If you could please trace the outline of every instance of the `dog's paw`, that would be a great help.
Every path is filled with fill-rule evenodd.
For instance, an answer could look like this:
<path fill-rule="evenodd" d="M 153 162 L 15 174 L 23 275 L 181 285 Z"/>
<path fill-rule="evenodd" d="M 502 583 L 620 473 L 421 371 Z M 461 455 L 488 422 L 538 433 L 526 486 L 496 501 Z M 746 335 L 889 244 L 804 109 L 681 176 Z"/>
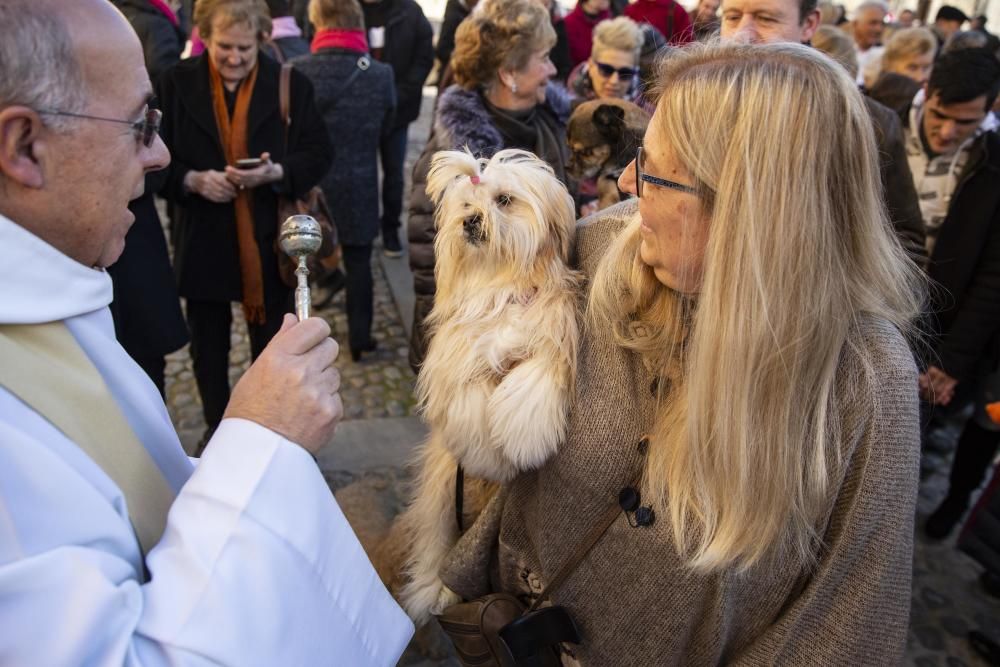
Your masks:
<path fill-rule="evenodd" d="M 403 608 L 418 627 L 429 621 L 431 616 L 439 614 L 448 606 L 460 601 L 460 597 L 444 585 L 440 578 L 436 577 L 423 583 L 410 582 L 404 589 L 400 597 Z"/>
<path fill-rule="evenodd" d="M 441 584 L 437 601 L 430 611 L 431 615 L 439 615 L 450 606 L 461 601 L 462 598 L 442 583 Z"/>

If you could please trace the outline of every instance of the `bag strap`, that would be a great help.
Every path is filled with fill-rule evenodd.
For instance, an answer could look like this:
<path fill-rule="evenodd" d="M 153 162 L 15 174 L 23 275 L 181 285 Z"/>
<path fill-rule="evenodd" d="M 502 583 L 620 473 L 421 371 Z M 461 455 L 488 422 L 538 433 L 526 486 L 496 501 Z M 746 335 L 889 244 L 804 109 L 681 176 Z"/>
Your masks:
<path fill-rule="evenodd" d="M 290 116 L 290 84 L 291 72 L 293 65 L 287 62 L 282 64 L 279 81 L 279 106 L 281 119 L 285 129 L 285 147 L 287 153 L 288 133 L 291 121 Z"/>
<path fill-rule="evenodd" d="M 456 472 L 455 495 L 456 521 L 459 534 L 464 532 L 463 510 L 464 504 L 464 470 L 460 463 L 458 464 Z"/>
<path fill-rule="evenodd" d="M 539 595 L 529 608 L 529 612 L 533 611 L 553 592 L 561 585 L 615 521 L 623 511 L 617 500 L 605 512 L 581 541 L 560 568 L 552 579 L 543 589 Z"/>
<path fill-rule="evenodd" d="M 36 325 L 0 325 L 0 384 L 59 430 L 103 470 L 121 491 L 125 499 L 130 519 L 144 557 L 161 538 L 175 494 L 148 451 L 135 434 L 99 372 L 62 321 Z"/>
<path fill-rule="evenodd" d="M 327 106 L 322 109 L 323 113 L 336 108 L 342 96 L 359 75 L 370 67 L 371 61 L 367 54 L 362 54 L 358 59 L 355 67 L 341 85 L 335 91 L 330 97 L 331 102 Z"/>
<path fill-rule="evenodd" d="M 282 64 L 279 82 L 279 106 L 281 118 L 285 129 L 285 148 L 287 154 L 289 128 L 291 123 L 290 112 L 290 81 L 293 64 L 286 62 Z M 346 79 L 331 97 L 333 104 L 330 109 L 334 108 L 342 95 L 359 75 L 370 67 L 371 61 L 367 54 L 362 54 L 358 59 L 355 67 Z"/>
<path fill-rule="evenodd" d="M 273 49 L 275 58 L 279 63 L 284 64 L 287 60 L 282 49 L 277 41 L 272 39 L 268 39 L 265 43 Z"/>
<path fill-rule="evenodd" d="M 544 600 L 561 585 L 615 521 L 623 510 L 617 498 L 592 527 L 563 564 L 552 579 L 545 587 L 527 611 L 534 611 L 538 606 Z M 459 463 L 456 472 L 455 494 L 456 520 L 459 533 L 463 532 L 464 476 L 464 470 Z"/>

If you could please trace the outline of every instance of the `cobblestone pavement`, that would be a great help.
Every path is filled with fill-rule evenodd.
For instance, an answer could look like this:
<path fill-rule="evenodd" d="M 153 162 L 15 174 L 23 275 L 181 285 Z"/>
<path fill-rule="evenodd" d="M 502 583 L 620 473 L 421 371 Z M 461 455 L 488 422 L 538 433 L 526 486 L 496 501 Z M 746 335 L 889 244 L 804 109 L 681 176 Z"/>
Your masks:
<path fill-rule="evenodd" d="M 934 510 L 947 492 L 947 478 L 953 446 L 959 430 L 954 426 L 940 434 L 935 446 L 925 453 L 925 465 L 934 472 L 921 483 L 916 522 L 911 619 L 905 664 L 920 667 L 938 667 L 985 666 L 989 663 L 972 651 L 966 636 L 970 630 L 982 630 L 1000 642 L 1000 599 L 991 597 L 980 588 L 978 579 L 983 569 L 972 559 L 955 548 L 958 529 L 946 540 L 934 542 L 924 537 L 922 528 L 927 516 Z"/>
<path fill-rule="evenodd" d="M 399 417 L 411 415 L 414 411 L 413 389 L 414 375 L 407 362 L 408 342 L 400 316 L 386 281 L 380 261 L 373 257 L 373 271 L 375 282 L 375 313 L 372 335 L 379 345 L 376 351 L 364 354 L 358 364 L 352 361 L 346 344 L 347 326 L 343 290 L 339 293 L 329 305 L 315 313 L 331 324 L 334 338 L 343 344 L 336 366 L 342 375 L 342 396 L 345 412 L 345 419 Z M 166 388 L 168 408 L 186 450 L 192 453 L 205 429 L 200 400 L 191 367 L 190 356 L 186 347 L 168 357 Z M 234 323 L 232 337 L 230 380 L 232 387 L 250 364 L 249 346 L 245 323 L 239 305 L 233 305 Z"/>

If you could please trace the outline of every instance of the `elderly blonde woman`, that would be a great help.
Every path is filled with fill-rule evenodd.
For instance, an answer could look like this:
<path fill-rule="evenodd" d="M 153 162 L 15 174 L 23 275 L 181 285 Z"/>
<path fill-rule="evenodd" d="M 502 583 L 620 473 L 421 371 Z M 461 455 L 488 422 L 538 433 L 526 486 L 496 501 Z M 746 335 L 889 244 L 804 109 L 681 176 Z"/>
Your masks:
<path fill-rule="evenodd" d="M 929 29 L 917 27 L 897 31 L 887 43 L 882 59 L 882 71 L 903 75 L 922 85 L 928 81 L 933 64 L 937 43 L 934 35 Z"/>
<path fill-rule="evenodd" d="M 176 250 L 175 263 L 180 295 L 185 298 L 194 374 L 201 396 L 207 429 L 202 444 L 220 423 L 229 397 L 229 356 L 231 333 L 231 302 L 241 302 L 248 326 L 251 356 L 255 359 L 281 326 L 283 314 L 289 311 L 291 290 L 280 279 L 275 249 L 279 195 L 300 197 L 321 180 L 331 163 L 332 153 L 325 125 L 314 105 L 312 84 L 301 73 L 291 72 L 291 120 L 286 140 L 278 106 L 279 65 L 258 50 L 272 28 L 265 0 L 199 0 L 193 17 L 207 48 L 199 57 L 183 60 L 161 76 L 157 93 L 163 112 L 161 134 L 172 156 L 164 194 L 179 206 L 172 231 Z M 257 158 L 258 166 L 240 166 L 236 161 Z"/>
<path fill-rule="evenodd" d="M 520 148 L 533 152 L 548 163 L 562 181 L 566 182 L 565 167 L 568 157 L 565 134 L 565 124 L 569 111 L 569 100 L 561 87 L 548 85 L 555 70 L 548 53 L 557 41 L 546 9 L 536 0 L 482 0 L 458 29 L 451 63 L 456 83 L 441 93 L 435 113 L 432 136 L 414 167 L 408 222 L 411 267 L 416 295 L 410 361 L 414 368 L 422 360 L 426 347 L 422 323 L 432 306 L 435 289 L 434 274 L 434 206 L 424 191 L 432 154 L 440 150 L 468 148 L 478 156 L 490 156 L 503 148 Z"/>
<path fill-rule="evenodd" d="M 883 58 L 883 70 L 876 81 L 868 87 L 868 95 L 874 100 L 896 112 L 904 125 L 908 122 L 908 111 L 917 92 L 929 79 L 936 53 L 937 43 L 934 33 L 925 28 L 918 27 L 901 30 L 895 33 L 888 43 Z"/>
<path fill-rule="evenodd" d="M 811 41 L 812 46 L 826 54 L 845 68 L 852 78 L 856 78 L 858 73 L 858 63 L 856 50 L 853 41 L 845 32 L 831 25 L 821 25 L 816 31 Z"/>
<path fill-rule="evenodd" d="M 640 101 L 639 57 L 643 44 L 643 34 L 638 25 L 627 17 L 622 16 L 602 22 L 595 27 L 593 34 L 593 44 L 589 59 L 578 65 L 568 77 L 567 85 L 576 102 L 600 98 L 616 98 L 636 102 Z"/>
<path fill-rule="evenodd" d="M 919 439 L 916 370 L 905 335 L 921 303 L 919 272 L 894 239 L 881 202 L 875 136 L 862 96 L 843 69 L 807 46 L 788 44 L 757 46 L 730 44 L 680 48 L 662 65 L 662 91 L 642 149 L 619 183 L 636 197 L 579 224 L 575 254 L 590 283 L 568 437 L 552 460 L 503 487 L 456 546 L 442 572 L 443 583 L 470 600 L 494 589 L 532 602 L 607 516 L 614 522 L 546 597 L 574 619 L 583 641 L 565 646 L 576 665 L 898 664 L 905 646 L 909 614 L 913 523 L 918 477 Z"/>

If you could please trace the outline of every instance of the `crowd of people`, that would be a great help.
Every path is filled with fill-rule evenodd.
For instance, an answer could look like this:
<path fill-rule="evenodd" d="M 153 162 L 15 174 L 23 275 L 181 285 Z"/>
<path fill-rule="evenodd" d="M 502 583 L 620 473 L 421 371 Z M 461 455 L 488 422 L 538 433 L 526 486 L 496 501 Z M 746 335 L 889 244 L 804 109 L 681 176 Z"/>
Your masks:
<path fill-rule="evenodd" d="M 920 455 L 943 424 L 962 424 L 946 497 L 920 527 L 929 540 L 944 540 L 964 519 L 1000 448 L 1000 425 L 989 410 L 1000 396 L 1000 47 L 981 17 L 942 5 L 931 20 L 869 0 L 852 9 L 816 0 L 701 0 L 688 11 L 675 0 L 582 0 L 567 14 L 554 0 L 449 0 L 437 37 L 416 0 L 13 0 L 0 4 L 0 420 L 0 540 L 0 654 L 16 664 L 219 662 L 233 664 L 394 664 L 414 628 L 384 588 L 312 460 L 342 417 L 335 343 L 321 319 L 296 322 L 278 251 L 279 210 L 318 187 L 332 210 L 341 261 L 316 288 L 345 292 L 347 351 L 356 363 L 375 350 L 372 257 L 408 255 L 416 297 L 409 361 L 417 372 L 426 354 L 436 287 L 435 205 L 425 189 L 436 152 L 460 148 L 482 158 L 513 147 L 539 156 L 577 200 L 575 267 L 587 277 L 567 439 L 549 461 L 501 486 L 451 552 L 440 579 L 465 600 L 500 591 L 529 604 L 558 577 L 552 602 L 567 608 L 585 641 L 557 649 L 580 664 L 861 663 L 898 660 L 906 646 Z M 598 211 L 569 167 L 568 123 L 575 109 L 601 100 L 635 109 L 650 123 L 635 158 L 612 172 L 622 203 Z M 207 427 L 193 465 L 180 446 L 163 404 L 165 355 L 188 343 Z M 985 565 L 983 587 L 1000 591 L 998 501 L 983 501 L 966 521 L 959 545 Z M 607 506 L 629 490 L 636 499 L 564 579 L 564 559 Z M 429 77 L 438 80 L 431 131 L 404 193 L 404 157 Z M 228 377 L 233 303 L 243 309 L 253 364 L 234 388 Z M 976 649 L 1000 661 L 1000 638 L 976 632 Z M 31 620 L 45 616 L 61 628 L 83 622 L 89 632 L 42 632 Z M 165 200 L 169 244 L 154 197 Z"/>

